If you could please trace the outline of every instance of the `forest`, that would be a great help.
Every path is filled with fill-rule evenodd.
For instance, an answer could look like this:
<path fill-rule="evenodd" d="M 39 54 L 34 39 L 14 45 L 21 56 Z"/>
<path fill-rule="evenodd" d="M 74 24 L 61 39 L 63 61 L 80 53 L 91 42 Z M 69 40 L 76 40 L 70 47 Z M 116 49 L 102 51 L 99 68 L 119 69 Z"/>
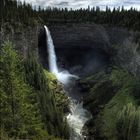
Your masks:
<path fill-rule="evenodd" d="M 20 23 L 26 27 L 26 26 L 30 26 L 49 24 L 54 24 L 59 23 L 57 24 L 66 23 L 75 23 L 92 22 L 100 24 L 106 24 L 114 26 L 124 27 L 133 30 L 140 30 L 140 12 L 135 9 L 136 8 L 132 8 L 129 10 L 125 10 L 124 7 L 115 8 L 112 10 L 109 8 L 107 6 L 105 11 L 101 11 L 99 7 L 89 7 L 86 9 L 79 9 L 75 10 L 71 9 L 66 9 L 68 8 L 63 9 L 47 7 L 46 9 L 41 8 L 40 6 L 38 7 L 30 5 L 31 4 L 21 3 L 20 1 L 12 0 L 1 0 L 0 9 L 1 9 L 0 20 L 0 26 L 4 25 L 2 24 L 8 22 L 16 26 Z"/>
<path fill-rule="evenodd" d="M 1 66 L 0 73 L 0 97 L 1 107 L 0 111 L 1 119 L 1 128 L 0 130 L 2 139 L 6 138 L 5 133 L 6 131 L 7 139 L 9 137 L 13 139 L 19 138 L 22 139 L 56 139 L 53 137 L 65 138 L 69 138 L 69 129 L 66 122 L 63 118 L 63 114 L 62 107 L 61 108 L 56 105 L 56 101 L 58 103 L 54 97 L 54 90 L 50 88 L 49 84 L 50 82 L 48 78 L 48 74 L 46 75 L 42 67 L 32 55 L 28 54 L 27 58 L 23 60 L 17 53 L 14 49 L 13 45 L 9 42 L 5 42 L 1 47 L 0 52 L 1 52 L 0 61 Z"/>

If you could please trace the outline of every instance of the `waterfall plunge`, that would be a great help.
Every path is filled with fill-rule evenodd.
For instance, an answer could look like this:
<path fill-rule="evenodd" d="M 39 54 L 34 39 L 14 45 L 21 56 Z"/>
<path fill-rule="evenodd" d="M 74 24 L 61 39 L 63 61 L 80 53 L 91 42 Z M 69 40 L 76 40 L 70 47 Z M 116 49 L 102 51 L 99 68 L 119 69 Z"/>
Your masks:
<path fill-rule="evenodd" d="M 44 26 L 46 33 L 47 37 L 46 35 L 47 39 L 47 42 L 48 52 L 49 64 L 49 68 L 52 73 L 57 74 L 58 72 L 58 67 L 57 67 L 56 54 L 55 53 L 53 41 L 51 37 L 50 32 L 46 26 Z"/>
<path fill-rule="evenodd" d="M 70 98 L 71 100 L 70 107 L 71 113 L 67 116 L 67 120 L 71 129 L 70 136 L 70 140 L 84 140 L 84 136 L 82 136 L 81 131 L 82 128 L 86 121 L 90 119 L 91 116 L 89 112 L 83 108 L 83 106 L 82 102 L 80 103 Z M 61 83 L 65 85 L 69 85 L 67 84 L 73 79 L 77 79 L 80 77 L 71 74 L 67 71 L 59 71 L 57 64 L 57 61 L 54 46 L 53 42 L 49 29 L 45 26 L 44 26 L 46 34 L 47 49 L 48 51 L 49 66 L 50 72 L 52 72 Z"/>
<path fill-rule="evenodd" d="M 55 51 L 53 42 L 49 29 L 45 26 L 44 26 L 46 33 L 47 46 L 48 52 L 49 66 L 50 72 L 51 72 L 55 75 L 58 80 L 59 81 L 64 84 L 68 84 L 69 80 L 75 78 L 73 79 L 78 79 L 78 76 L 73 75 L 69 73 L 69 72 L 65 70 L 66 71 L 59 71 L 57 64 L 57 61 Z"/>

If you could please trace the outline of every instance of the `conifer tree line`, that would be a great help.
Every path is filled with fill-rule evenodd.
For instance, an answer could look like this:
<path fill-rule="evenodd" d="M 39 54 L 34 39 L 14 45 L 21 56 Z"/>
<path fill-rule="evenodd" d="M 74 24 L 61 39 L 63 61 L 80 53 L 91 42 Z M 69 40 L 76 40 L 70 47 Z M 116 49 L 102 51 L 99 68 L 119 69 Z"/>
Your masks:
<path fill-rule="evenodd" d="M 61 23 L 74 23 L 89 22 L 93 22 L 101 24 L 106 24 L 124 27 L 135 30 L 140 30 L 140 11 L 135 10 L 137 9 L 132 8 L 129 10 L 125 10 L 123 7 L 111 10 L 110 8 L 106 7 L 105 11 L 101 11 L 99 7 L 89 7 L 86 9 L 80 9 L 76 10 L 64 8 L 65 9 L 53 8 L 47 8 L 45 9 L 40 7 L 36 7 L 26 3 L 21 3 L 20 1 L 14 0 L 1 0 L 0 9 L 1 10 L 0 23 L 1 27 L 4 22 L 10 22 L 14 23 L 19 22 L 23 24 L 23 25 L 34 26 L 38 24 Z"/>
<path fill-rule="evenodd" d="M 13 45 L 8 41 L 3 44 L 0 48 L 0 88 L 0 138 L 3 140 L 8 140 L 2 137 L 3 132 L 10 138 L 17 139 L 43 140 L 45 139 L 52 140 L 69 139 L 69 129 L 66 121 L 65 121 L 63 113 L 56 105 L 54 97 L 53 92 L 49 87 L 47 78 L 42 67 L 33 56 L 29 53 L 26 59 L 21 58 L 14 49 Z"/>

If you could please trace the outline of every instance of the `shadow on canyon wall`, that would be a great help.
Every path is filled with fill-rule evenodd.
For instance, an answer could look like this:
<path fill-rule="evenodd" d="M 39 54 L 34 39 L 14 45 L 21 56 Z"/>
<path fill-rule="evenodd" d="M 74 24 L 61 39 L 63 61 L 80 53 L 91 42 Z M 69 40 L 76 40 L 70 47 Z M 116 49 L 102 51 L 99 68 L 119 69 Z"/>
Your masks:
<path fill-rule="evenodd" d="M 72 73 L 76 74 L 80 76 L 86 76 L 88 75 L 96 72 L 107 67 L 111 62 L 111 58 L 114 54 L 114 50 L 113 45 L 120 44 L 122 44 L 124 40 L 130 36 L 131 34 L 129 31 L 119 28 L 104 27 L 100 25 L 92 24 L 73 24 L 69 25 L 57 25 L 49 26 L 54 43 L 57 56 L 57 60 L 60 68 L 69 70 Z M 45 32 L 43 27 L 40 29 L 38 41 L 39 55 L 40 60 L 44 67 L 48 68 L 48 62 L 47 64 L 48 58 L 46 42 L 46 37 Z"/>
<path fill-rule="evenodd" d="M 80 76 L 80 78 L 84 77 L 106 68 L 110 63 L 111 51 L 111 46 L 108 39 L 103 27 L 95 25 L 77 25 L 79 24 L 71 26 L 66 25 L 54 26 L 49 26 L 49 27 L 54 44 L 57 57 L 58 67 L 63 71 L 64 69 L 68 70 L 71 74 L 74 74 Z M 46 40 L 47 37 L 44 28 L 42 27 L 40 31 L 39 37 L 38 41 L 39 55 L 40 60 L 44 67 L 48 68 L 48 59 L 47 44 Z M 75 99 L 80 100 L 81 100 L 82 96 L 81 92 L 76 83 L 69 90 L 71 95 L 69 95 Z"/>

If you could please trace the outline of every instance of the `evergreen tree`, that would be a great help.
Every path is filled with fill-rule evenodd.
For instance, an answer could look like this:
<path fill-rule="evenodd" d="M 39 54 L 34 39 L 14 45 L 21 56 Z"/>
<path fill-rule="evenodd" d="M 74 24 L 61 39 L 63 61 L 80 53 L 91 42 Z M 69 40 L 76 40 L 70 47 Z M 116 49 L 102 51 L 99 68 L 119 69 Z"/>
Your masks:
<path fill-rule="evenodd" d="M 136 109 L 136 107 L 131 103 L 127 104 L 129 105 L 124 106 L 123 110 L 119 112 L 118 117 L 116 124 L 116 127 L 118 140 L 139 140 L 140 136 L 140 108 Z"/>
<path fill-rule="evenodd" d="M 1 50 L 0 63 L 1 64 L 0 75 L 1 80 L 0 81 L 0 92 L 1 106 L 0 110 L 1 118 L 1 124 L 5 131 L 8 132 L 9 136 L 19 137 L 24 138 L 35 135 L 37 135 L 42 128 L 42 125 L 37 104 L 35 101 L 36 97 L 34 90 L 26 84 L 24 82 L 23 73 L 23 69 L 21 61 L 19 57 L 15 51 L 13 50 L 12 45 L 10 42 L 5 42 L 7 43 L 4 43 Z"/>
<path fill-rule="evenodd" d="M 63 129 L 63 125 L 67 126 L 66 125 L 66 123 L 63 119 L 63 115 L 64 116 L 60 110 L 56 107 L 56 104 L 54 98 L 53 91 L 49 88 L 49 84 L 46 76 L 42 67 L 37 61 L 32 54 L 29 53 L 25 62 L 24 61 L 26 83 L 33 87 L 36 90 L 37 94 L 37 101 L 39 105 L 40 113 L 42 118 L 42 122 L 43 122 L 45 127 L 49 133 L 49 134 L 64 138 L 68 138 L 69 136 L 68 130 L 69 131 L 68 127 L 65 127 L 65 129 Z M 66 132 L 68 133 L 63 133 Z"/>
<path fill-rule="evenodd" d="M 63 9 L 55 8 L 46 8 L 45 10 L 40 7 L 39 5 L 38 10 L 31 5 L 26 3 L 21 3 L 20 1 L 12 0 L 1 0 L 0 7 L 1 11 L 0 16 L 0 26 L 1 26 L 5 23 L 9 22 L 13 25 L 17 23 L 17 22 L 23 24 L 21 25 L 30 26 L 35 26 L 39 24 L 45 24 L 64 23 L 69 23 L 90 22 L 94 22 L 100 24 L 105 24 L 119 26 L 135 30 L 140 30 L 140 11 L 138 11 L 132 8 L 129 10 L 125 10 L 124 7 L 120 8 L 115 8 L 111 11 L 107 6 L 105 11 L 103 11 L 98 7 L 93 7 L 85 9 L 80 9 L 72 10 L 74 9 L 68 10 L 67 8 Z"/>

